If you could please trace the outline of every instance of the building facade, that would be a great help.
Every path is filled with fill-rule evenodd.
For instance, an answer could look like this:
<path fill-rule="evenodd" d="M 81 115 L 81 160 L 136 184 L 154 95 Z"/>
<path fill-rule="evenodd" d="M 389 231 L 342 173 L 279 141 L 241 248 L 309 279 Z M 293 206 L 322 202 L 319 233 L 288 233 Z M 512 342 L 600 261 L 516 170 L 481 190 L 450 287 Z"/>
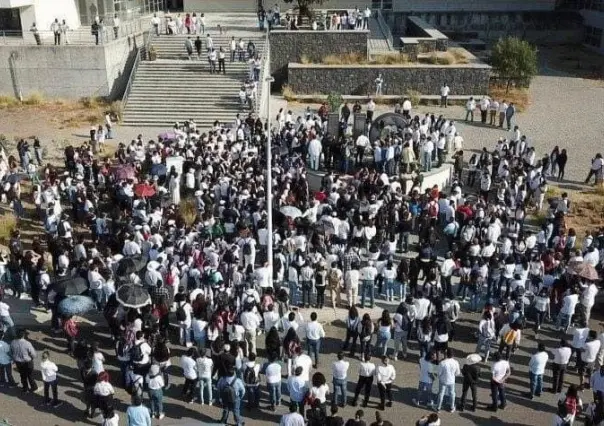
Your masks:
<path fill-rule="evenodd" d="M 578 11 L 584 19 L 584 28 L 583 41 L 584 45 L 604 54 L 604 0 L 566 0 L 561 6 L 566 10 Z"/>

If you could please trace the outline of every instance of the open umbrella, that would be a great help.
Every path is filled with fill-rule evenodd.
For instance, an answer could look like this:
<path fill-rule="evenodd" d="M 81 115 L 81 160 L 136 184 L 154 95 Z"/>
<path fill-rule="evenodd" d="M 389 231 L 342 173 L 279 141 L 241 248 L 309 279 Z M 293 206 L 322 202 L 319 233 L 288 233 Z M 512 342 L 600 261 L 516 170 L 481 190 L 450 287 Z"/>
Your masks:
<path fill-rule="evenodd" d="M 120 165 L 122 166 L 117 166 L 112 168 L 110 171 L 112 175 L 115 179 L 120 180 L 134 179 L 136 173 L 135 169 L 127 165 Z"/>
<path fill-rule="evenodd" d="M 152 197 L 156 192 L 154 187 L 150 185 L 145 183 L 143 183 L 135 185 L 134 189 L 134 193 L 138 196 L 147 198 L 148 197 Z"/>
<path fill-rule="evenodd" d="M 133 284 L 125 284 L 118 288 L 116 295 L 118 301 L 125 307 L 136 308 L 140 308 L 145 306 L 151 303 L 151 299 L 149 294 L 142 286 Z"/>
<path fill-rule="evenodd" d="M 151 167 L 150 172 L 150 174 L 153 175 L 160 177 L 162 176 L 166 176 L 167 173 L 166 166 L 162 164 L 155 164 Z"/>
<path fill-rule="evenodd" d="M 82 294 L 88 290 L 88 284 L 87 280 L 81 277 L 67 277 L 57 281 L 53 284 L 54 290 L 59 294 L 63 294 L 67 296 L 73 296 Z"/>
<path fill-rule="evenodd" d="M 466 356 L 467 363 L 466 361 L 466 363 L 470 365 L 478 363 L 482 361 L 482 359 L 481 355 L 476 353 L 473 353 Z"/>
<path fill-rule="evenodd" d="M 578 264 L 571 266 L 571 272 L 587 280 L 594 281 L 599 280 L 599 275 L 597 271 L 591 264 L 583 262 L 583 263 Z"/>
<path fill-rule="evenodd" d="M 15 174 L 12 174 L 7 177 L 6 178 L 6 182 L 11 183 L 9 184 L 14 184 L 18 182 L 20 182 L 23 177 L 21 174 L 13 173 Z"/>
<path fill-rule="evenodd" d="M 129 275 L 133 273 L 137 273 L 146 267 L 146 258 L 142 256 L 133 256 L 131 257 L 125 257 L 121 259 L 118 263 L 116 271 L 116 275 L 119 277 L 124 277 Z"/>
<path fill-rule="evenodd" d="M 158 135 L 158 138 L 160 138 L 163 140 L 176 140 L 178 136 L 176 132 L 172 130 L 168 130 L 168 131 L 163 132 Z"/>
<path fill-rule="evenodd" d="M 284 206 L 280 208 L 280 212 L 286 216 L 291 217 L 289 218 L 295 219 L 298 217 L 302 216 L 303 214 L 301 210 L 293 206 Z"/>
<path fill-rule="evenodd" d="M 78 295 L 76 296 L 70 296 L 64 299 L 60 302 L 58 307 L 59 313 L 66 316 L 73 315 L 81 315 L 97 307 L 91 297 Z"/>

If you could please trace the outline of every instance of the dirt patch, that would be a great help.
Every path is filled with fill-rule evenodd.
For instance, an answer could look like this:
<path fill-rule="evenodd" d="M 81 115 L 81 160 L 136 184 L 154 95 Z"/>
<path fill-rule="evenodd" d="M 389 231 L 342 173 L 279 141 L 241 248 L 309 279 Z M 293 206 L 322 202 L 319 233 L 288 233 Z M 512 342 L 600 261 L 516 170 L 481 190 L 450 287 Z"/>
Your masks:
<path fill-rule="evenodd" d="M 540 56 L 546 60 L 547 67 L 556 70 L 578 77 L 588 79 L 604 81 L 604 57 L 580 45 L 564 45 L 562 46 L 540 48 Z"/>
<path fill-rule="evenodd" d="M 508 103 L 512 102 L 516 107 L 517 112 L 523 112 L 530 106 L 531 102 L 530 93 L 529 89 L 519 88 L 510 88 L 507 92 L 505 86 L 502 86 L 491 84 L 489 88 L 489 96 L 493 99 L 500 101 L 505 99 Z"/>

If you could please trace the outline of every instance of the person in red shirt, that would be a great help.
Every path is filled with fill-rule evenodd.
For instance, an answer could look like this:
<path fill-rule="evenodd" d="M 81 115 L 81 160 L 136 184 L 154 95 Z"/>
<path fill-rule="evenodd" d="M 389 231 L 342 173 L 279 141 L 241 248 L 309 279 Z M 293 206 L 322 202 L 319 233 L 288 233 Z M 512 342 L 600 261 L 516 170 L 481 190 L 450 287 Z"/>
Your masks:
<path fill-rule="evenodd" d="M 75 345 L 77 338 L 79 335 L 79 327 L 73 317 L 74 316 L 70 316 L 63 322 L 63 329 L 66 335 L 67 341 L 67 352 L 72 356 L 74 355 Z"/>

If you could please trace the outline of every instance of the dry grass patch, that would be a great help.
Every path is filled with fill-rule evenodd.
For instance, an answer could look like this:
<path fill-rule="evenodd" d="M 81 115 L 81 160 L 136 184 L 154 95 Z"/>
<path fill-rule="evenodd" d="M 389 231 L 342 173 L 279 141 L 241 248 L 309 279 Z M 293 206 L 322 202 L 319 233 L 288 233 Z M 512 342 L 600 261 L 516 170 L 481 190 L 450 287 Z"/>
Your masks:
<path fill-rule="evenodd" d="M 284 85 L 282 88 L 282 94 L 283 98 L 287 101 L 293 101 L 296 99 L 296 95 L 293 91 L 289 85 Z"/>
<path fill-rule="evenodd" d="M 14 215 L 8 211 L 5 211 L 0 218 L 0 244 L 4 245 L 8 245 L 12 231 L 17 228 L 17 224 L 16 219 Z"/>
<path fill-rule="evenodd" d="M 373 56 L 370 62 L 372 64 L 394 65 L 401 64 L 405 64 L 409 62 L 408 55 L 401 53 L 391 53 L 393 54 L 377 55 Z"/>
<path fill-rule="evenodd" d="M 457 48 L 453 47 L 448 49 L 448 53 L 450 53 L 454 59 L 455 63 L 458 64 L 465 64 L 469 63 L 469 61 L 466 50 L 462 48 Z"/>
<path fill-rule="evenodd" d="M 531 103 L 529 88 L 511 88 L 506 92 L 505 86 L 494 85 L 492 84 L 489 88 L 489 96 L 494 99 L 501 101 L 502 100 L 506 100 L 508 103 L 513 102 L 516 107 L 517 111 L 521 112 L 527 110 Z"/>
<path fill-rule="evenodd" d="M 322 60 L 322 64 L 329 65 L 349 65 L 366 64 L 367 60 L 366 56 L 358 53 L 351 52 L 343 54 L 336 55 L 334 54 L 325 56 Z"/>

